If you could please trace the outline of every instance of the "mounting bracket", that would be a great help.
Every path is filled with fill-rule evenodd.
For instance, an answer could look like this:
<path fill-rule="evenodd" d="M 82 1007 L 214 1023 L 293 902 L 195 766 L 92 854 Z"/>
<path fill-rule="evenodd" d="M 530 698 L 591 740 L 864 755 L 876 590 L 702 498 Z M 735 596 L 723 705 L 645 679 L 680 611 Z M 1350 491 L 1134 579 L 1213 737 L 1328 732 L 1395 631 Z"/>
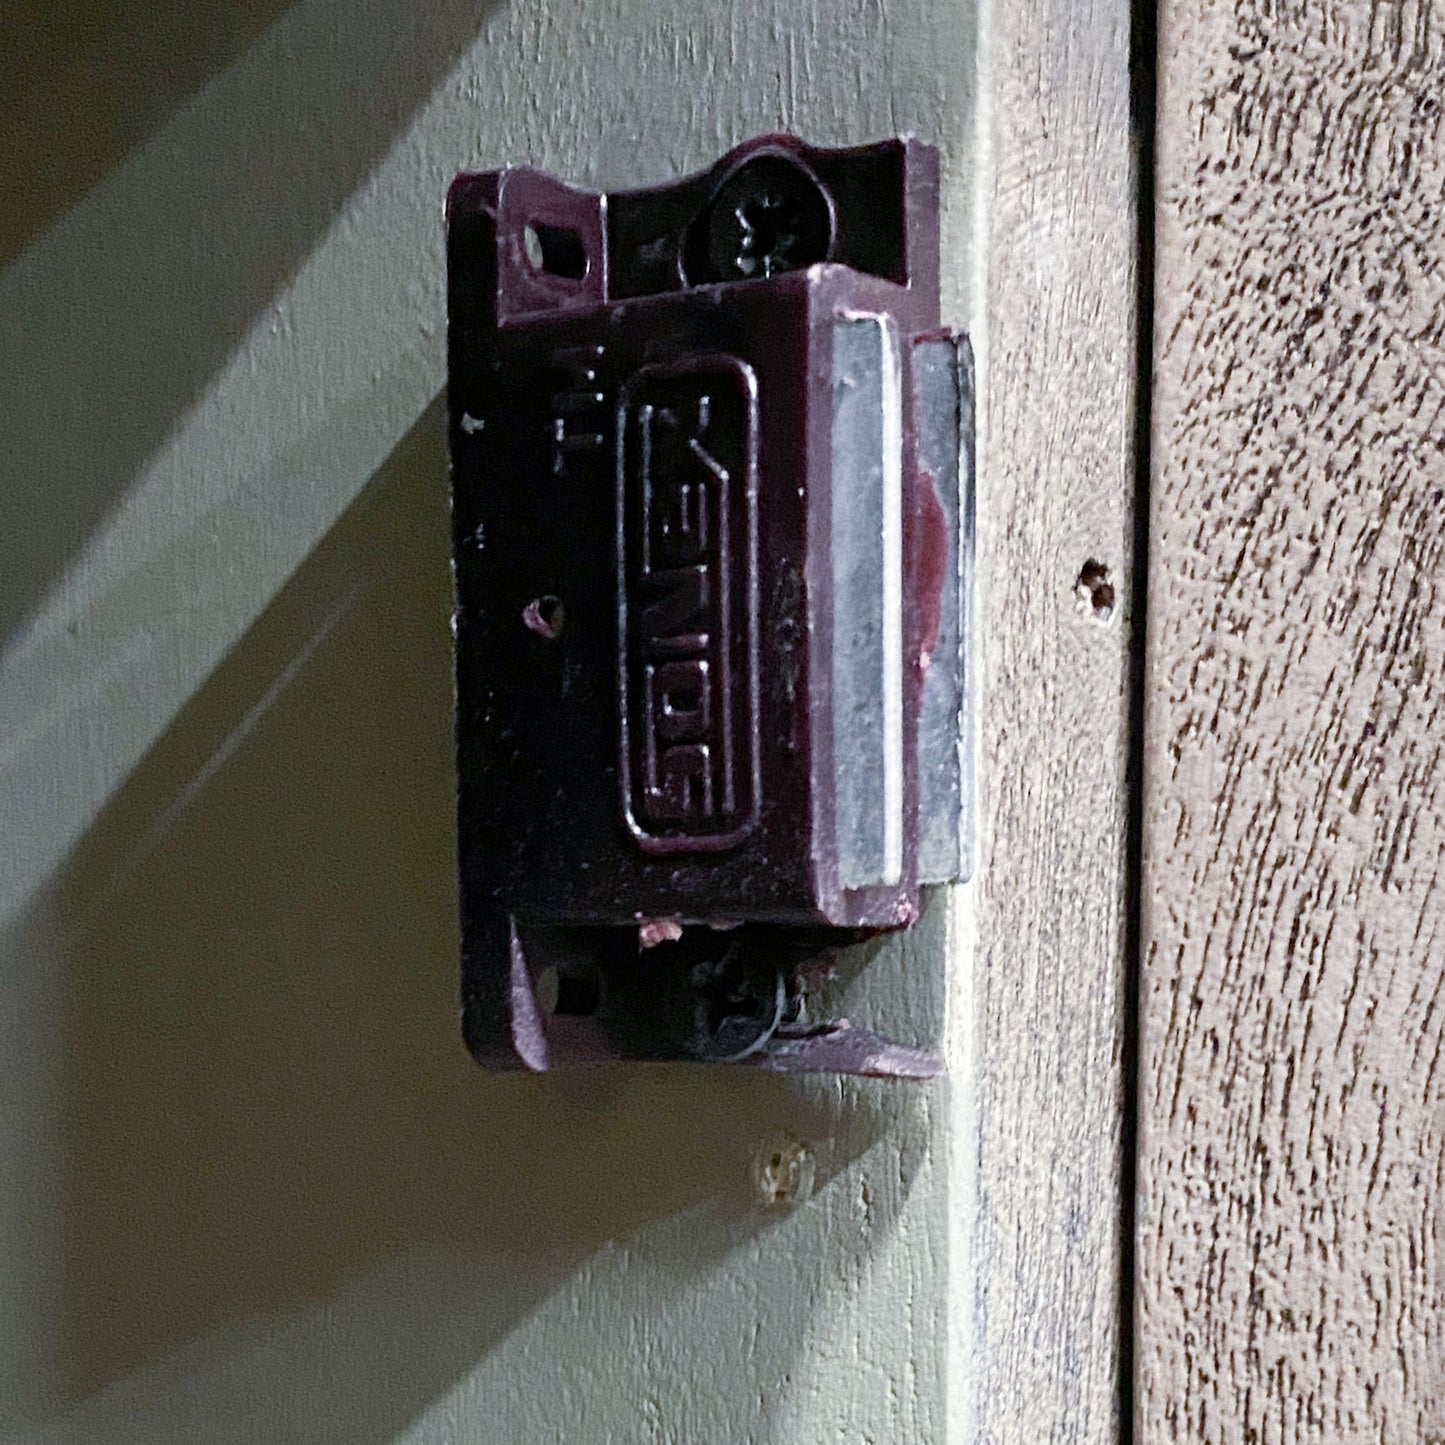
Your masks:
<path fill-rule="evenodd" d="M 525 167 L 457 176 L 448 198 L 450 422 L 464 1034 L 483 1063 L 515 1067 L 615 1058 L 745 1061 L 770 1068 L 927 1076 L 940 1066 L 930 1055 L 808 1013 L 808 980 L 830 951 L 870 933 L 907 927 L 919 914 L 921 886 L 968 875 L 972 821 L 971 692 L 973 365 L 966 340 L 939 322 L 937 152 L 911 138 L 833 151 L 774 134 L 738 146 L 706 173 L 638 192 L 594 194 Z"/>

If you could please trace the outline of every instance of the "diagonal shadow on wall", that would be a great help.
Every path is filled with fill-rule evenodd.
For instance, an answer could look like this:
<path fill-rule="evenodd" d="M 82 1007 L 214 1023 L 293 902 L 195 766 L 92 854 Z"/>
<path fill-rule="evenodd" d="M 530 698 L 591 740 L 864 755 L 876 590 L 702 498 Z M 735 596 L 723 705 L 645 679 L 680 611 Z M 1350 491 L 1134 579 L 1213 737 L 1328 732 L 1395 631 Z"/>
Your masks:
<path fill-rule="evenodd" d="M 290 0 L 148 0 L 142 4 L 117 4 L 115 0 L 8 0 L 0 16 L 0 102 L 0 194 L 8 198 L 0 214 L 0 268 L 9 263 L 60 214 L 120 163 L 127 153 L 211 77 L 232 62 L 286 8 Z"/>
<path fill-rule="evenodd" d="M 139 471 L 296 269 L 502 0 L 301 0 L 273 23 L 238 62 L 218 76 L 0 276 L 0 408 L 7 430 L 3 478 L 7 515 L 0 543 L 0 643 L 18 627 L 71 555 L 131 485 Z M 63 9 L 54 23 L 76 20 L 80 45 L 86 28 L 81 11 Z M 26 159 L 43 167 L 44 153 Z"/>
<path fill-rule="evenodd" d="M 803 1133 L 844 1140 L 823 1171 L 833 1175 L 920 1101 L 890 1092 L 884 1111 L 854 1100 L 840 1129 L 843 1094 L 747 1071 L 619 1068 L 544 1076 L 487 1076 L 463 1055 L 457 1028 L 446 502 L 441 410 L 434 405 L 136 771 L 68 862 L 41 918 L 31 916 L 21 933 L 65 970 L 62 1030 L 50 1048 L 64 1079 L 54 1127 L 63 1151 L 52 1215 L 60 1279 L 60 1315 L 48 1395 L 23 1412 L 32 1422 L 147 1374 L 151 1393 L 186 1394 L 170 1363 L 209 1338 L 242 1355 L 398 1260 L 413 1260 L 407 1284 L 347 1331 L 364 1339 L 319 1345 L 326 1367 L 256 1378 L 246 1405 L 265 1416 L 207 1415 L 227 1440 L 386 1442 L 604 1245 L 705 1203 L 723 1227 L 684 1234 L 678 1269 L 700 1275 L 763 1227 L 747 1198 L 746 1160 L 757 1139 L 786 1117 Z"/>

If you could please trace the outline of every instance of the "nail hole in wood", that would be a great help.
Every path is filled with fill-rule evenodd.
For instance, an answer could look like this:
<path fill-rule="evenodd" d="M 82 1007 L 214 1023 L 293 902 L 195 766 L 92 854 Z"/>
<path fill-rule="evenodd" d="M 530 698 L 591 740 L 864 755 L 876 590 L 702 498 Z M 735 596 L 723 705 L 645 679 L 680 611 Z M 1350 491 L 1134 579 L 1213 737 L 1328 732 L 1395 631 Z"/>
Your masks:
<path fill-rule="evenodd" d="M 1082 603 L 1089 607 L 1096 620 L 1105 621 L 1111 617 L 1115 603 L 1115 589 L 1110 578 L 1110 572 L 1107 566 L 1091 557 L 1081 568 L 1075 587 L 1076 594 Z"/>

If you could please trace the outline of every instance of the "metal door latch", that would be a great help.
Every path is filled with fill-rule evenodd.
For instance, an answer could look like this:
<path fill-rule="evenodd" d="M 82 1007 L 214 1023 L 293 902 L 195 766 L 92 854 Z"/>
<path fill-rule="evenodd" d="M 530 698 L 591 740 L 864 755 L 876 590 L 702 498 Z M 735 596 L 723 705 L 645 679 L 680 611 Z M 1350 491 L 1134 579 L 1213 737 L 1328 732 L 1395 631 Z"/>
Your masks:
<path fill-rule="evenodd" d="M 450 423 L 464 1033 L 479 1060 L 507 1068 L 615 1058 L 745 1061 L 773 1068 L 925 1076 L 939 1068 L 932 1056 L 807 1013 L 808 971 L 833 948 L 917 918 L 921 885 L 967 876 L 971 827 L 972 362 L 966 339 L 939 326 L 938 153 L 911 138 L 834 151 L 775 134 L 738 146 L 706 173 L 646 190 L 600 195 L 523 167 L 457 176 L 448 198 Z"/>

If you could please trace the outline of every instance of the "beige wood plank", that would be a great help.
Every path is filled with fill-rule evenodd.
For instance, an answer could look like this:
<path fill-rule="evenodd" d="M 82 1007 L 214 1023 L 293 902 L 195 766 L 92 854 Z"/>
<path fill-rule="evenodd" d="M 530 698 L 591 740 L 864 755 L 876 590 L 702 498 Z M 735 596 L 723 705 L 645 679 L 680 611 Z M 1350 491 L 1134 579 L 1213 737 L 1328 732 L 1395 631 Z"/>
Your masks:
<path fill-rule="evenodd" d="M 1128 0 L 1032 0 L 995 6 L 988 34 L 992 148 L 983 220 L 988 258 L 987 405 L 979 484 L 985 675 L 981 757 L 986 868 L 980 878 L 975 1013 L 980 1187 L 975 1238 L 979 1437 L 990 1442 L 1114 1442 L 1119 1427 L 1121 1138 L 1124 1087 L 1126 775 L 1133 508 L 1132 472 L 1135 303 L 1135 173 L 1130 134 Z"/>
<path fill-rule="evenodd" d="M 1445 1248 L 1440 1215 L 1445 1193 L 1445 759 L 1445 286 L 1444 13 L 1428 3 L 1166 0 L 1161 12 L 1155 408 L 1147 709 L 1137 1403 L 1140 1442 L 1413 1442 L 1445 1439 Z"/>

